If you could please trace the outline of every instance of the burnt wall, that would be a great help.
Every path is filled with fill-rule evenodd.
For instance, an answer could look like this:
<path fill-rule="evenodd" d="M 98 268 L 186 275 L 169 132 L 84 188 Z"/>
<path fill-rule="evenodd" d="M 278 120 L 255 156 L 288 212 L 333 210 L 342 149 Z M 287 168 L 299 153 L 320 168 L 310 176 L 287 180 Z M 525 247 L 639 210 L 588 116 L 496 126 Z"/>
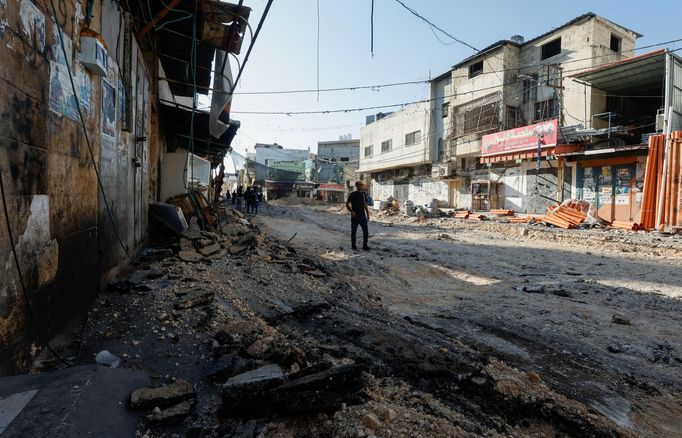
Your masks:
<path fill-rule="evenodd" d="M 102 33 L 102 23 L 120 22 L 121 32 L 114 26 L 117 37 L 124 44 L 108 44 L 108 65 L 107 74 L 101 77 L 91 73 L 79 62 L 80 34 L 86 2 L 67 0 L 56 2 L 67 51 L 65 57 L 62 51 L 49 0 L 0 0 L 0 171 L 5 187 L 9 218 L 0 211 L 0 375 L 26 369 L 41 346 L 36 335 L 36 328 L 27 317 L 26 302 L 18 282 L 17 270 L 12 256 L 5 220 L 11 225 L 29 300 L 41 332 L 50 337 L 70 319 L 82 314 L 104 283 L 144 242 L 147 227 L 146 210 L 150 197 L 150 161 L 158 159 L 158 153 L 151 158 L 147 144 L 135 140 L 149 131 L 151 112 L 149 78 L 134 38 L 123 38 L 129 30 L 125 18 L 112 1 L 95 2 L 91 29 Z M 100 169 L 102 183 L 118 233 L 118 237 L 98 185 L 85 134 L 89 136 L 95 163 Z M 85 121 L 84 130 L 75 105 L 76 95 L 81 105 Z M 71 69 L 77 91 L 72 92 L 67 66 Z M 134 157 L 142 157 L 140 167 L 134 165 Z M 133 71 L 126 81 L 125 71 Z M 119 243 L 119 235 L 127 251 Z"/>

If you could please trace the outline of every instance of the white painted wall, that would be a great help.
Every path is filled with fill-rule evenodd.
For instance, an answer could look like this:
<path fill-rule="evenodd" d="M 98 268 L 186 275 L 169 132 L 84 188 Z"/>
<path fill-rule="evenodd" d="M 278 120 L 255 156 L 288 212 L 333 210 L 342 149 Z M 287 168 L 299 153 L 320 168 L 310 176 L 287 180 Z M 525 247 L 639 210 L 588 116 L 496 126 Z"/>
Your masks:
<path fill-rule="evenodd" d="M 430 104 L 426 102 L 411 105 L 380 120 L 365 126 L 361 129 L 360 158 L 359 172 L 374 172 L 387 169 L 412 166 L 431 162 L 432 153 L 426 140 L 429 127 L 429 116 Z M 418 130 L 421 131 L 421 139 L 417 144 L 405 145 L 405 135 Z M 392 148 L 390 152 L 381 153 L 381 143 L 387 140 L 392 140 Z M 365 158 L 365 147 L 373 145 L 373 155 Z"/>
<path fill-rule="evenodd" d="M 161 177 L 161 201 L 165 202 L 170 197 L 187 192 L 183 181 L 183 175 L 187 178 L 186 182 L 189 182 L 190 170 L 185 175 L 186 163 L 189 170 L 190 162 L 193 162 L 193 175 L 195 179 L 201 180 L 204 185 L 208 185 L 210 174 L 210 162 L 195 155 L 193 161 L 190 153 L 188 156 L 187 151 L 180 149 L 179 151 L 171 153 L 166 153 L 162 164 Z"/>
<path fill-rule="evenodd" d="M 409 200 L 413 201 L 416 205 L 428 206 L 434 198 L 447 205 L 449 198 L 449 186 L 447 182 L 435 180 L 429 177 L 419 177 L 411 179 L 409 187 Z"/>
<path fill-rule="evenodd" d="M 449 198 L 449 186 L 447 181 L 434 180 L 426 175 L 421 177 L 415 177 L 410 180 L 408 186 L 408 199 L 418 205 L 428 205 L 434 198 L 442 202 L 447 205 Z M 393 180 L 380 182 L 372 179 L 372 198 L 376 201 L 385 201 L 390 197 L 395 195 L 395 184 Z M 406 199 L 400 199 L 402 209 L 402 204 Z"/>

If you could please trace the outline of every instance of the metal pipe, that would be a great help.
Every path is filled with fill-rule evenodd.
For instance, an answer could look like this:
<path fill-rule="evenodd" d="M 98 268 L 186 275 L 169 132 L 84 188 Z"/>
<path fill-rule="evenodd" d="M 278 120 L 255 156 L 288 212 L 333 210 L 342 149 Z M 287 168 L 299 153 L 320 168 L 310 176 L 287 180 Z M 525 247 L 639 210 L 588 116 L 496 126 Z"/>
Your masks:
<path fill-rule="evenodd" d="M 672 124 L 670 118 L 672 117 L 673 107 L 671 104 L 668 108 L 666 119 L 666 134 L 664 139 L 665 143 L 662 178 L 661 181 L 661 185 L 659 191 L 659 200 L 656 215 L 656 229 L 659 229 L 662 224 L 662 214 L 664 207 L 664 197 L 667 175 L 668 171 L 667 167 L 669 154 L 670 144 L 671 144 L 670 137 L 672 129 Z"/>
<path fill-rule="evenodd" d="M 176 6 L 182 1 L 180 0 L 172 0 L 169 4 L 165 6 L 165 8 L 158 12 L 157 15 L 144 25 L 142 29 L 136 34 L 138 40 L 142 38 L 148 31 L 155 27 L 156 23 L 162 19 Z"/>

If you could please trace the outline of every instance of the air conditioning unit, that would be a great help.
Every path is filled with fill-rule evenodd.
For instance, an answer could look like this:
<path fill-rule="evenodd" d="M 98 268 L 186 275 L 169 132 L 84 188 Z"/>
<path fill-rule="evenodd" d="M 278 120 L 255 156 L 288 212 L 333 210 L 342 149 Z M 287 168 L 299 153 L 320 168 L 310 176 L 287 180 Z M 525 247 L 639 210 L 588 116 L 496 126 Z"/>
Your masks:
<path fill-rule="evenodd" d="M 444 177 L 451 176 L 454 172 L 454 168 L 452 163 L 441 163 L 432 167 L 432 177 Z"/>
<path fill-rule="evenodd" d="M 656 116 L 655 128 L 657 132 L 662 132 L 664 129 L 665 114 L 663 110 L 659 110 Z"/>

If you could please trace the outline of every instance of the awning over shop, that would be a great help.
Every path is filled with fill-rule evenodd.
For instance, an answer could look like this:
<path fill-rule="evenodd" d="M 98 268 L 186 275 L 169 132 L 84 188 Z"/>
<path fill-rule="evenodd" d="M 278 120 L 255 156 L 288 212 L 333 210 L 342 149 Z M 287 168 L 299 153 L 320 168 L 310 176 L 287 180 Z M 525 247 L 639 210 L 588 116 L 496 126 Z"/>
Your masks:
<path fill-rule="evenodd" d="M 509 161 L 537 159 L 537 150 L 532 151 L 527 151 L 497 155 L 494 156 L 480 157 L 480 162 L 484 164 L 487 163 L 493 163 Z M 560 145 L 544 148 L 541 151 L 541 157 L 551 157 L 578 151 L 583 145 L 571 144 L 567 144 L 565 145 Z"/>
<path fill-rule="evenodd" d="M 218 166 L 222 161 L 240 126 L 240 122 L 236 120 L 230 120 L 228 129 L 218 140 L 209 134 L 209 113 L 195 110 L 192 130 L 192 109 L 179 105 L 173 105 L 167 102 L 163 101 L 160 108 L 166 131 L 170 134 L 168 140 L 171 145 L 190 150 L 190 134 L 194 135 L 193 150 L 195 155 L 206 157 L 211 163 L 212 167 Z"/>
<path fill-rule="evenodd" d="M 319 191 L 334 192 L 345 192 L 345 186 L 342 184 L 327 184 L 321 183 L 323 184 L 319 184 L 318 189 Z"/>
<path fill-rule="evenodd" d="M 664 82 L 665 72 L 665 49 L 655 51 L 606 65 L 574 75 L 574 77 L 604 91 L 617 94 L 625 92 L 630 93 L 634 90 L 641 94 L 645 94 L 650 91 L 658 94 Z"/>

